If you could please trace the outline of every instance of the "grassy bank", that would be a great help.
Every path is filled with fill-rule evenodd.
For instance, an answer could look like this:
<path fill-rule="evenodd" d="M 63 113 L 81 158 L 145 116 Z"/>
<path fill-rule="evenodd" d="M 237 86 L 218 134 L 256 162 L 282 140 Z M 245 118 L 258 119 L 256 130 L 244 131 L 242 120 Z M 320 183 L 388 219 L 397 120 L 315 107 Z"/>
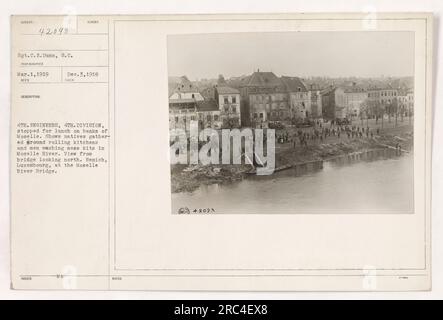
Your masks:
<path fill-rule="evenodd" d="M 332 137 L 323 143 L 317 143 L 313 142 L 305 146 L 293 145 L 292 143 L 278 144 L 276 147 L 276 168 L 318 160 L 326 160 L 356 152 L 386 148 L 400 148 L 405 152 L 411 151 L 413 146 L 413 136 L 411 128 L 407 126 L 396 128 L 381 131 L 380 134 L 370 138 L 353 138 L 349 139 L 346 137 L 336 138 Z M 219 184 L 229 183 L 247 178 L 252 168 L 250 164 L 243 164 L 241 165 L 209 165 L 205 166 L 199 165 L 190 166 L 186 165 L 171 165 L 171 188 L 173 193 L 182 192 L 192 192 L 202 185 Z"/>

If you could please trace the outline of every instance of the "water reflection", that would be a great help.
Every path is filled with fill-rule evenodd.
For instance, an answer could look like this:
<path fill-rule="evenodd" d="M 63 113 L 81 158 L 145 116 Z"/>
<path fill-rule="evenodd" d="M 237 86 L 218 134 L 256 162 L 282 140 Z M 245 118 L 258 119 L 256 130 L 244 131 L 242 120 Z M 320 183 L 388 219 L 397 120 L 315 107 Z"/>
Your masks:
<path fill-rule="evenodd" d="M 271 176 L 253 176 L 240 182 L 227 185 L 215 185 L 203 186 L 192 193 L 180 193 L 172 195 L 172 209 L 174 214 L 180 207 L 188 207 L 191 211 L 195 208 L 214 208 L 216 213 L 322 213 L 327 212 L 350 213 L 394 213 L 411 213 L 413 209 L 413 158 L 411 154 L 403 153 L 390 149 L 381 149 L 338 157 L 327 161 L 310 163 L 275 173 Z"/>

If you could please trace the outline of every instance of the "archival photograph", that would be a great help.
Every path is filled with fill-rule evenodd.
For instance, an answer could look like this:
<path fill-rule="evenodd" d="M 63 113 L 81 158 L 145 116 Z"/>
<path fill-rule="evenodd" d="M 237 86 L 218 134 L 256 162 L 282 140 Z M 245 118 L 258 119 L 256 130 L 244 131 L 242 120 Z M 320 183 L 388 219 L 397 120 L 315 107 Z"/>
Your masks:
<path fill-rule="evenodd" d="M 224 214 L 391 213 L 405 214 L 414 212 L 413 149 L 414 111 L 414 32 L 371 31 L 345 32 L 332 31 L 328 32 L 266 32 L 168 35 L 167 40 L 169 124 L 170 132 L 171 194 L 172 214 Z"/>

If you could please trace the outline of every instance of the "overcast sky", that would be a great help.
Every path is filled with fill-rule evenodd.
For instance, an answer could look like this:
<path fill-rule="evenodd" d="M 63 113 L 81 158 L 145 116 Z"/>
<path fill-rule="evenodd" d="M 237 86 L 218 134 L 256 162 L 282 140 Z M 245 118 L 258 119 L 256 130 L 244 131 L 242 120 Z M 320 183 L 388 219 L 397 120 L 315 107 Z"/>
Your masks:
<path fill-rule="evenodd" d="M 350 76 L 368 77 L 391 76 L 413 76 L 414 68 L 414 34 L 410 32 L 294 32 L 272 33 L 236 33 L 216 34 L 168 35 L 168 72 L 170 76 L 178 76 L 185 75 L 192 80 L 207 78 L 216 78 L 221 73 L 227 78 L 251 73 L 255 70 L 274 72 L 278 76 L 284 75 L 305 77 L 314 76 L 327 76 L 331 77 Z"/>

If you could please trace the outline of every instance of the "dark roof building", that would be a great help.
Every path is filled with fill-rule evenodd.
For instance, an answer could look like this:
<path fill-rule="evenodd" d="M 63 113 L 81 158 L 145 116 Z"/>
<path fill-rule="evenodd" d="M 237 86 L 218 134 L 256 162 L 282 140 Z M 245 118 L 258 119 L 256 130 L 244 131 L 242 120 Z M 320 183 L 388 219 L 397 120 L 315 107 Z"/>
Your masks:
<path fill-rule="evenodd" d="M 208 100 L 198 101 L 197 104 L 197 112 L 204 112 L 215 111 L 219 111 L 218 105 L 214 99 L 210 99 Z"/>
<path fill-rule="evenodd" d="M 361 93 L 366 91 L 365 89 L 358 85 L 354 82 L 350 85 L 348 85 L 342 86 L 344 92 L 347 93 Z"/>
<path fill-rule="evenodd" d="M 201 89 L 201 94 L 205 100 L 208 99 L 213 99 L 215 96 L 215 88 L 214 86 L 211 86 Z"/>
<path fill-rule="evenodd" d="M 301 79 L 297 77 L 294 77 L 282 76 L 281 79 L 286 88 L 287 91 L 290 92 L 304 92 L 308 91 L 305 85 Z"/>
<path fill-rule="evenodd" d="M 280 79 L 272 72 L 264 72 L 256 71 L 251 75 L 247 78 L 245 78 L 245 80 L 242 86 L 253 87 L 284 87 L 284 86 Z"/>
<path fill-rule="evenodd" d="M 216 90 L 218 93 L 219 94 L 240 94 L 240 91 L 234 88 L 233 88 L 226 86 L 218 86 L 217 85 Z"/>
<path fill-rule="evenodd" d="M 199 91 L 197 87 L 185 76 L 180 76 L 182 77 L 170 77 L 169 79 L 168 88 L 169 92 L 169 96 L 176 92 L 185 93 L 197 92 Z"/>

